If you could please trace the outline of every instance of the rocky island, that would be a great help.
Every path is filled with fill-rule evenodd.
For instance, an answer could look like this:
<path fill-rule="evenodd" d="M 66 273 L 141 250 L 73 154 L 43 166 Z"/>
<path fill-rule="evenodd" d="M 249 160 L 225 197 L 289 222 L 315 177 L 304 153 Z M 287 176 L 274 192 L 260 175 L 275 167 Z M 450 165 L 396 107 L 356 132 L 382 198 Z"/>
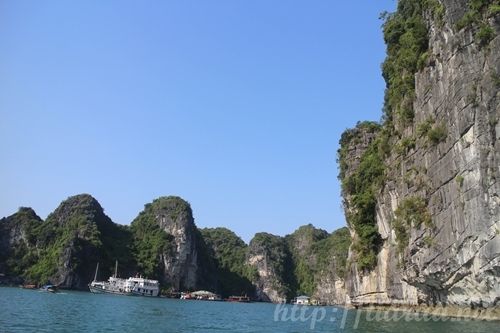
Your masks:
<path fill-rule="evenodd" d="M 382 14 L 387 56 L 381 70 L 387 86 L 381 122 L 360 121 L 356 127 L 345 131 L 340 140 L 338 155 L 339 171 L 347 226 L 332 233 L 307 225 L 284 237 L 258 232 L 248 245 L 232 231 L 224 228 L 197 229 L 189 202 L 175 196 L 161 197 L 148 204 L 128 226 L 115 224 L 104 212 L 98 201 L 86 193 L 70 197 L 43 221 L 31 208 L 20 208 L 18 212 L 0 221 L 0 270 L 2 282 L 11 284 L 51 282 L 65 288 L 85 289 L 92 278 L 95 265 L 99 260 L 104 275 L 110 275 L 116 259 L 123 275 L 140 273 L 160 281 L 164 288 L 173 291 L 201 289 L 217 291 L 224 296 L 244 293 L 259 301 L 281 302 L 302 294 L 310 295 L 322 303 L 356 306 L 399 307 L 421 310 L 443 307 L 452 315 L 456 309 L 473 309 L 476 317 L 500 319 L 500 55 L 500 0 L 399 0 L 397 12 Z"/>
<path fill-rule="evenodd" d="M 291 235 L 283 237 L 262 233 L 257 234 L 248 246 L 233 232 L 225 228 L 197 229 L 190 204 L 181 198 L 173 196 L 159 198 L 145 205 L 144 210 L 127 226 L 116 224 L 108 217 L 96 199 L 86 193 L 67 198 L 44 222 L 31 208 L 20 208 L 18 212 L 0 220 L 0 271 L 3 275 L 2 282 L 12 284 L 42 284 L 50 282 L 62 288 L 86 290 L 89 282 L 93 279 L 96 263 L 100 261 L 100 273 L 105 279 L 112 274 L 117 259 L 120 273 L 127 277 L 137 273 L 160 281 L 164 291 L 179 291 L 203 289 L 213 290 L 224 296 L 246 294 L 257 300 L 276 302 L 292 298 L 301 293 L 318 293 L 318 299 L 331 303 L 337 303 L 335 288 L 328 287 L 329 279 L 342 276 L 335 263 L 345 266 L 350 239 L 346 227 L 331 234 L 310 225 L 301 227 Z"/>
<path fill-rule="evenodd" d="M 451 307 L 482 309 L 498 308 L 500 297 L 500 139 L 500 5 L 498 1 L 433 0 L 429 1 L 400 0 L 396 13 L 385 15 L 384 32 L 388 55 L 382 67 L 386 85 L 384 113 L 382 123 L 362 122 L 342 135 L 339 154 L 340 174 L 346 217 L 353 240 L 346 277 L 346 288 L 350 303 L 360 305 L 384 305 L 397 304 L 420 307 L 441 305 Z"/>

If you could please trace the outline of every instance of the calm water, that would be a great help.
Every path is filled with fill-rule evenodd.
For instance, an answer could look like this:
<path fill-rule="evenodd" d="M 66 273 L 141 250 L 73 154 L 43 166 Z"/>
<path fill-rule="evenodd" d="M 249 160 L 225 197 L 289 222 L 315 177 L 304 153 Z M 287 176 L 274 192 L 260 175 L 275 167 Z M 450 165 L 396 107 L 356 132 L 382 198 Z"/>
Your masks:
<path fill-rule="evenodd" d="M 311 319 L 290 321 L 292 306 L 280 308 L 277 317 L 285 320 L 275 320 L 276 305 L 254 303 L 248 304 L 175 300 L 155 298 L 146 298 L 91 294 L 82 292 L 68 292 L 53 294 L 15 288 L 0 288 L 0 332 L 163 332 L 283 332 L 402 332 L 406 333 L 447 332 L 467 333 L 476 332 L 500 333 L 500 324 L 496 322 L 483 322 L 479 321 L 457 322 L 376 322 L 360 319 L 355 327 L 357 311 L 350 311 L 346 313 L 341 309 L 331 307 L 319 308 L 307 307 L 302 317 L 307 319 L 314 315 L 318 320 L 313 324 Z M 322 311 L 325 319 L 319 321 Z M 301 315 L 296 312 L 296 320 Z"/>

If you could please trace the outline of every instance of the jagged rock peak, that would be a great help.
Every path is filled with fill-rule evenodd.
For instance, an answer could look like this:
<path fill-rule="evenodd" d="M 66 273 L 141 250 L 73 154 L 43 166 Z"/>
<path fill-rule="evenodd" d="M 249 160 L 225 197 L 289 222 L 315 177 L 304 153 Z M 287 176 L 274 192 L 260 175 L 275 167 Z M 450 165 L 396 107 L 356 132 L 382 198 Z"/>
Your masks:
<path fill-rule="evenodd" d="M 156 199 L 149 203 L 139 215 L 131 224 L 132 230 L 135 235 L 137 249 L 147 247 L 154 243 L 159 246 L 149 250 L 159 256 L 152 265 L 146 263 L 138 264 L 144 269 L 151 265 L 154 269 L 148 270 L 158 276 L 160 280 L 176 290 L 189 289 L 196 289 L 201 278 L 198 273 L 200 266 L 198 262 L 198 253 L 200 240 L 197 236 L 198 231 L 195 225 L 191 207 L 187 201 L 177 196 L 164 196 Z M 151 238 L 162 240 L 151 241 Z"/>
<path fill-rule="evenodd" d="M 258 274 L 258 278 L 255 282 L 257 298 L 262 301 L 280 302 L 292 296 L 290 286 L 294 284 L 292 269 L 293 269 L 292 258 L 286 242 L 284 238 L 268 233 L 262 232 L 256 234 L 250 242 L 247 258 L 247 263 L 256 269 Z"/>
<path fill-rule="evenodd" d="M 36 218 L 40 219 L 38 215 L 36 213 L 33 208 L 29 207 L 19 207 L 17 214 L 21 214 L 32 217 L 36 217 Z"/>
<path fill-rule="evenodd" d="M 60 224 L 64 224 L 73 216 L 80 215 L 89 217 L 87 221 L 108 222 L 112 222 L 108 217 L 104 215 L 104 211 L 101 205 L 94 197 L 89 194 L 77 194 L 79 195 L 70 196 L 59 205 L 54 212 L 50 214 L 46 220 Z M 101 219 L 100 217 L 105 217 L 105 219 Z M 97 220 L 93 218 L 98 217 Z"/>
<path fill-rule="evenodd" d="M 42 222 L 42 220 L 37 214 L 31 207 L 19 207 L 18 211 L 15 213 L 7 217 L 1 219 L 0 221 L 2 221 L 6 223 L 20 223 L 22 224 L 27 221 L 35 221 Z"/>
<path fill-rule="evenodd" d="M 309 224 L 301 226 L 297 229 L 291 234 L 285 237 L 302 238 L 306 239 L 309 241 L 316 241 L 327 237 L 329 234 L 328 232 L 322 229 L 314 227 L 312 224 Z"/>
<path fill-rule="evenodd" d="M 178 196 L 163 196 L 156 199 L 151 203 L 146 204 L 143 213 L 148 212 L 154 215 L 156 220 L 162 228 L 167 228 L 173 224 L 186 226 L 190 225 L 194 225 L 194 219 L 190 203 Z"/>

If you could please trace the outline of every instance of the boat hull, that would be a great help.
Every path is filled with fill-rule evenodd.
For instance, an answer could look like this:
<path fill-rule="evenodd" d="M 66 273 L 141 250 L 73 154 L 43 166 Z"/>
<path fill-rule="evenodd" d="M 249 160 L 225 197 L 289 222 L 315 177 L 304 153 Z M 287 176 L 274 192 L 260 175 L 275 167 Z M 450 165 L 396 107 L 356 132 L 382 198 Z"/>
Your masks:
<path fill-rule="evenodd" d="M 130 293 L 134 296 L 149 297 L 158 297 L 158 294 L 157 293 L 153 294 L 149 294 L 135 291 L 133 291 Z"/>
<path fill-rule="evenodd" d="M 97 264 L 94 280 L 88 285 L 91 292 L 98 294 L 111 294 L 128 296 L 132 296 L 155 297 L 159 295 L 160 290 L 158 281 L 147 279 L 140 277 L 129 277 L 128 279 L 118 278 L 117 275 L 117 264 L 116 262 L 115 270 L 115 274 L 106 281 L 97 281 L 99 264 Z"/>
<path fill-rule="evenodd" d="M 108 294 L 121 295 L 130 296 L 153 297 L 158 297 L 158 291 L 148 292 L 150 291 L 140 291 L 135 289 L 128 291 L 123 289 L 123 287 L 118 287 L 115 285 L 107 284 L 109 283 L 103 284 L 89 284 L 89 289 L 92 293 L 99 294 Z"/>
<path fill-rule="evenodd" d="M 99 294 L 111 294 L 129 296 L 134 296 L 134 293 L 111 289 L 104 289 L 98 286 L 95 286 L 89 285 L 89 288 L 92 293 Z"/>

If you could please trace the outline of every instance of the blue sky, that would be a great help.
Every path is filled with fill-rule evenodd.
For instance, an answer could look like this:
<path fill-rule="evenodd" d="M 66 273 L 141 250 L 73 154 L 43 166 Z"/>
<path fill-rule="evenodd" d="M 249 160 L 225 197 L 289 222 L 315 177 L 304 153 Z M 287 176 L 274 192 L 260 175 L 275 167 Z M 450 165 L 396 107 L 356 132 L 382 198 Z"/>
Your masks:
<path fill-rule="evenodd" d="M 271 1 L 267 0 L 155 1 L 4 1 L 0 2 L 0 216 L 11 215 L 20 206 L 32 206 L 43 219 L 64 199 L 73 194 L 89 193 L 98 199 L 108 215 L 117 223 L 129 224 L 148 201 L 163 195 L 179 195 L 191 202 L 198 227 L 226 226 L 248 241 L 256 232 L 263 231 L 284 235 L 307 223 L 331 231 L 345 225 L 337 176 L 336 154 L 340 134 L 359 120 L 380 118 L 384 87 L 379 68 L 385 54 L 378 15 L 385 10 L 393 10 L 396 4 L 393 0 L 365 1 Z"/>

